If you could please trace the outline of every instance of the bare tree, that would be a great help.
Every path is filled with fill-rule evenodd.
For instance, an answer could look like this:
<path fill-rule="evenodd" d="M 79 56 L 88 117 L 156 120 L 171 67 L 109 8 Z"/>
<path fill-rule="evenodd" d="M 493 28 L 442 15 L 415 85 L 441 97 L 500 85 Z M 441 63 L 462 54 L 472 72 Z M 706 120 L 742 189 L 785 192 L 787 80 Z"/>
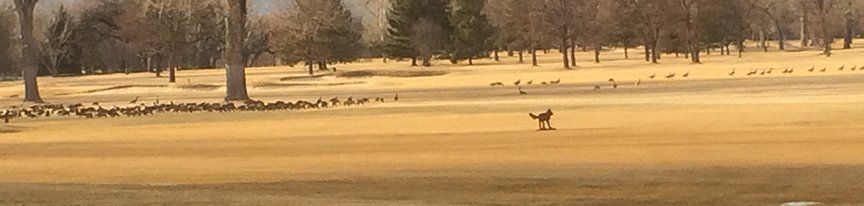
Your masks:
<path fill-rule="evenodd" d="M 246 87 L 245 66 L 245 62 L 243 58 L 243 51 L 245 44 L 246 27 L 245 29 L 247 10 L 247 4 L 246 0 L 227 0 L 228 15 L 225 19 L 226 23 L 226 49 L 223 54 L 226 60 L 226 76 L 227 84 L 225 101 L 244 100 L 249 100 Z"/>
<path fill-rule="evenodd" d="M 52 75 L 58 75 L 62 63 L 70 54 L 72 52 L 69 44 L 72 43 L 73 31 L 76 25 L 74 25 L 74 20 L 62 4 L 54 16 L 54 19 L 48 30 L 47 37 L 48 38 L 43 47 L 47 56 L 47 68 Z"/>
<path fill-rule="evenodd" d="M 39 93 L 37 81 L 38 60 L 39 52 L 37 43 L 33 34 L 33 13 L 38 0 L 14 0 L 19 17 L 21 35 L 23 46 L 22 50 L 23 58 L 23 73 L 25 88 L 25 96 L 24 101 L 29 102 L 42 103 L 43 101 Z"/>
<path fill-rule="evenodd" d="M 832 55 L 832 45 L 834 41 L 834 37 L 831 28 L 829 18 L 829 14 L 834 4 L 834 0 L 810 0 L 814 11 L 817 15 L 819 20 L 820 27 L 820 31 L 822 38 L 823 54 L 829 57 Z"/>
<path fill-rule="evenodd" d="M 427 67 L 432 65 L 430 61 L 433 55 L 443 49 L 442 47 L 445 43 L 446 34 L 441 26 L 432 21 L 422 17 L 412 26 L 411 42 L 419 52 L 422 60 L 422 65 Z"/>

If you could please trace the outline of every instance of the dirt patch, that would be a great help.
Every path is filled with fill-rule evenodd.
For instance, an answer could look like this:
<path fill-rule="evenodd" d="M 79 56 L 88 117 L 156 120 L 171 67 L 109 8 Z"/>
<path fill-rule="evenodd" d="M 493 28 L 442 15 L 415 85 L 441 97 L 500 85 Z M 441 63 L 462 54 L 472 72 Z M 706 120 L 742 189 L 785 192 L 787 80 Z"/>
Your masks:
<path fill-rule="evenodd" d="M 339 86 L 352 85 L 365 84 L 368 82 L 360 81 L 355 81 L 353 82 L 348 82 L 326 83 L 275 83 L 269 82 L 257 83 L 252 86 L 255 88 L 273 88 L 294 87 L 299 87 L 322 86 Z"/>
<path fill-rule="evenodd" d="M 360 70 L 356 71 L 352 71 L 340 72 L 336 73 L 336 77 L 355 78 L 366 78 L 378 76 L 389 77 L 409 78 L 414 77 L 419 77 L 442 76 L 450 73 L 449 72 L 443 71 L 418 71 L 396 70 Z"/>
<path fill-rule="evenodd" d="M 330 77 L 335 76 L 332 74 L 319 74 L 321 75 L 302 76 L 295 76 L 280 78 L 280 81 L 292 81 L 311 80 L 317 80 L 326 77 Z"/>
<path fill-rule="evenodd" d="M 5 134 L 16 133 L 21 132 L 21 130 L 7 127 L 0 126 L 0 134 Z M 2 121 L 1 119 L 0 121 Z"/>
<path fill-rule="evenodd" d="M 176 86 L 176 88 L 188 90 L 196 90 L 211 91 L 216 90 L 222 87 L 223 86 L 218 85 L 206 84 L 183 84 L 185 85 L 180 85 Z"/>
<path fill-rule="evenodd" d="M 169 87 L 166 85 L 122 85 L 118 86 L 114 86 L 105 88 L 82 91 L 82 92 L 63 93 L 55 94 L 58 96 L 74 95 L 81 94 L 90 94 L 100 92 L 101 92 L 124 89 L 137 88 L 164 88 Z"/>

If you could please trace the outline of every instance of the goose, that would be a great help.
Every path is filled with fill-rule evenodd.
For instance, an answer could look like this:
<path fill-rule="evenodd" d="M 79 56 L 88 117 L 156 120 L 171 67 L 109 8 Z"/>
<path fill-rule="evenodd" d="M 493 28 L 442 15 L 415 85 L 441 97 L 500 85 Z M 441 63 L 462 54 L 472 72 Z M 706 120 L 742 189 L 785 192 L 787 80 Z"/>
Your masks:
<path fill-rule="evenodd" d="M 736 72 L 734 68 L 728 75 L 730 76 L 734 76 Z"/>
<path fill-rule="evenodd" d="M 518 87 L 518 92 L 519 90 L 520 95 L 527 95 L 528 93 L 522 90 L 521 87 L 522 86 Z"/>
<path fill-rule="evenodd" d="M 398 101 L 399 99 L 399 95 L 400 94 L 396 93 L 394 99 L 394 101 Z"/>
<path fill-rule="evenodd" d="M 849 70 L 854 71 L 857 69 L 857 65 L 854 66 Z"/>
<path fill-rule="evenodd" d="M 812 68 L 807 71 L 809 72 L 814 72 L 815 71 L 815 67 L 810 67 Z"/>
<path fill-rule="evenodd" d="M 689 77 L 690 73 L 688 70 L 686 73 L 682 75 L 682 77 L 687 78 Z"/>
<path fill-rule="evenodd" d="M 650 79 L 654 79 L 656 77 L 656 73 L 653 74 L 649 76 Z"/>
<path fill-rule="evenodd" d="M 134 99 L 129 102 L 131 104 L 136 104 L 138 102 L 139 98 L 137 95 Z"/>
<path fill-rule="evenodd" d="M 521 79 L 520 79 L 518 80 L 517 80 L 513 83 L 515 86 L 519 86 L 521 83 Z"/>
<path fill-rule="evenodd" d="M 642 81 L 640 78 L 635 84 L 635 86 L 640 86 L 642 82 Z"/>
<path fill-rule="evenodd" d="M 827 70 L 828 69 L 823 67 L 823 69 L 819 71 L 822 72 L 823 72 L 823 73 L 827 71 Z"/>
<path fill-rule="evenodd" d="M 533 80 L 530 80 L 525 83 L 529 85 L 533 84 Z"/>
<path fill-rule="evenodd" d="M 845 69 L 845 65 L 841 66 L 838 70 L 839 71 L 843 71 Z"/>
<path fill-rule="evenodd" d="M 771 75 L 773 71 L 773 68 L 769 68 L 769 69 L 766 73 L 766 74 Z"/>
<path fill-rule="evenodd" d="M 665 77 L 665 78 L 670 79 L 674 78 L 675 77 L 675 73 L 674 72 L 670 72 L 670 74 L 666 76 Z"/>
<path fill-rule="evenodd" d="M 765 70 L 764 70 L 759 74 L 763 76 L 765 75 L 767 71 Z"/>
<path fill-rule="evenodd" d="M 559 79 L 553 80 L 555 81 L 550 81 L 551 84 L 559 84 L 561 81 L 560 77 Z"/>
<path fill-rule="evenodd" d="M 615 82 L 614 78 L 610 78 L 608 81 L 613 83 L 613 88 L 616 89 L 617 89 L 618 86 L 616 80 Z"/>

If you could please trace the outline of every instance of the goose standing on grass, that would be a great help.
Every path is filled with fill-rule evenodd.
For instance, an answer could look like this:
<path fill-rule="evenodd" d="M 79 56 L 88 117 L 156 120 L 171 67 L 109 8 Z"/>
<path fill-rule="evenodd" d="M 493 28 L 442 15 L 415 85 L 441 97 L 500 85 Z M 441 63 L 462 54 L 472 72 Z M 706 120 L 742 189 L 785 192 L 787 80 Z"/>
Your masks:
<path fill-rule="evenodd" d="M 640 78 L 635 84 L 635 86 L 640 86 L 642 82 L 642 81 Z"/>
<path fill-rule="evenodd" d="M 827 71 L 827 68 L 823 67 L 823 69 L 819 71 L 823 73 Z"/>
<path fill-rule="evenodd" d="M 769 69 L 766 73 L 769 75 L 771 75 L 773 71 L 773 68 L 769 68 Z"/>
<path fill-rule="evenodd" d="M 670 72 L 669 75 L 665 76 L 666 79 L 671 79 L 675 77 L 677 75 L 673 72 Z"/>
<path fill-rule="evenodd" d="M 760 75 L 764 76 L 766 74 L 767 70 L 763 70 L 760 74 Z"/>
<path fill-rule="evenodd" d="M 838 67 L 838 71 L 843 71 L 845 69 L 845 65 L 841 66 L 839 69 Z"/>
<path fill-rule="evenodd" d="M 688 70 L 686 73 L 681 76 L 684 78 L 688 78 L 690 74 L 690 73 Z"/>
<path fill-rule="evenodd" d="M 137 95 L 134 99 L 129 102 L 131 104 L 136 104 L 138 102 L 139 98 Z"/>
<path fill-rule="evenodd" d="M 522 95 L 526 95 L 529 94 L 521 89 L 523 87 L 521 87 L 522 86 L 518 87 L 519 94 Z"/>
<path fill-rule="evenodd" d="M 394 99 L 394 101 L 398 101 L 399 99 L 399 95 L 400 94 L 396 93 Z"/>
<path fill-rule="evenodd" d="M 525 83 L 528 85 L 529 85 L 533 84 L 533 80 L 530 80 Z"/>
<path fill-rule="evenodd" d="M 815 67 L 810 67 L 812 68 L 807 71 L 809 72 L 814 72 L 815 71 Z"/>
<path fill-rule="evenodd" d="M 519 86 L 521 83 L 521 79 L 520 79 L 518 80 L 517 80 L 513 83 L 515 86 Z"/>
<path fill-rule="evenodd" d="M 791 74 L 795 73 L 794 72 L 794 68 L 790 68 L 788 73 Z"/>
<path fill-rule="evenodd" d="M 611 78 L 607 81 L 612 82 L 614 90 L 615 88 L 616 90 L 618 86 L 616 80 L 615 82 L 614 78 Z"/>
<path fill-rule="evenodd" d="M 734 68 L 728 75 L 730 76 L 734 76 L 736 72 Z"/>
<path fill-rule="evenodd" d="M 550 81 L 551 84 L 559 84 L 561 81 L 560 77 L 559 79 L 553 80 L 555 81 Z"/>
<path fill-rule="evenodd" d="M 650 74 L 649 79 L 653 79 L 652 80 L 656 77 L 656 73 L 655 73 L 651 75 Z"/>
<path fill-rule="evenodd" d="M 851 69 L 851 71 L 856 71 L 857 67 L 857 65 L 854 65 Z"/>

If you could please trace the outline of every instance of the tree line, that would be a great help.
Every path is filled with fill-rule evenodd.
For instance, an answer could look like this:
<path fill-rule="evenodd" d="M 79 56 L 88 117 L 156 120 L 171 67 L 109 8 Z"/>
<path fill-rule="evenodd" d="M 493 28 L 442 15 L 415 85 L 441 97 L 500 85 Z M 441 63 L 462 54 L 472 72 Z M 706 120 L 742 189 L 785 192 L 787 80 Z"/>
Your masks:
<path fill-rule="evenodd" d="M 329 70 L 328 65 L 354 61 L 363 57 L 410 60 L 413 66 L 431 66 L 435 60 L 472 64 L 478 58 L 499 59 L 499 53 L 519 57 L 520 64 L 528 54 L 532 64 L 537 65 L 537 52 L 555 51 L 561 54 L 563 68 L 578 66 L 576 50 L 593 51 L 593 61 L 600 63 L 602 50 L 623 49 L 626 59 L 631 57 L 631 49 L 642 47 L 645 61 L 656 63 L 666 54 L 682 55 L 695 63 L 701 62 L 700 56 L 718 50 L 721 55 L 742 54 L 746 40 L 756 40 L 765 52 L 774 41 L 781 50 L 796 48 L 820 48 L 829 56 L 835 39 L 843 38 L 843 48 L 850 48 L 855 36 L 864 33 L 864 2 L 853 0 L 487 0 L 389 0 L 375 18 L 362 19 L 346 6 L 346 2 L 363 0 L 283 0 L 287 7 L 266 13 L 248 12 L 244 0 L 92 0 L 74 10 L 63 5 L 47 14 L 33 13 L 38 0 L 14 0 L 14 5 L 0 6 L 0 77 L 23 76 L 28 88 L 36 88 L 35 75 L 58 76 L 149 71 L 160 77 L 167 73 L 168 82 L 176 82 L 176 69 L 229 68 L 227 78 L 245 81 L 240 68 L 258 65 L 266 58 L 267 64 L 302 65 L 311 75 L 317 70 Z M 379 21 L 383 33 L 382 38 L 362 38 L 376 29 L 367 29 L 368 21 Z M 230 36 L 232 25 L 237 33 L 237 40 Z"/>
<path fill-rule="evenodd" d="M 599 63 L 601 51 L 608 49 L 623 49 L 625 57 L 630 58 L 629 48 L 644 47 L 645 61 L 657 63 L 664 54 L 682 55 L 695 63 L 701 63 L 701 54 L 719 50 L 721 55 L 742 54 L 747 40 L 758 40 L 761 48 L 767 52 L 771 40 L 775 41 L 780 50 L 786 50 L 792 39 L 800 40 L 799 48 L 814 47 L 822 48 L 825 55 L 831 56 L 831 46 L 836 38 L 843 38 L 843 48 L 850 48 L 854 38 L 862 33 L 864 2 L 852 0 L 561 0 L 498 0 L 494 1 L 466 0 L 398 0 L 390 3 L 388 38 L 382 55 L 397 58 L 410 58 L 415 66 L 418 58 L 428 67 L 431 56 L 447 59 L 454 63 L 480 57 L 497 57 L 499 51 L 506 51 L 509 56 L 518 55 L 520 64 L 525 53 L 531 54 L 532 65 L 538 65 L 535 51 L 557 50 L 561 55 L 564 68 L 570 68 L 577 65 L 575 51 L 579 49 L 594 51 L 593 61 Z"/>

